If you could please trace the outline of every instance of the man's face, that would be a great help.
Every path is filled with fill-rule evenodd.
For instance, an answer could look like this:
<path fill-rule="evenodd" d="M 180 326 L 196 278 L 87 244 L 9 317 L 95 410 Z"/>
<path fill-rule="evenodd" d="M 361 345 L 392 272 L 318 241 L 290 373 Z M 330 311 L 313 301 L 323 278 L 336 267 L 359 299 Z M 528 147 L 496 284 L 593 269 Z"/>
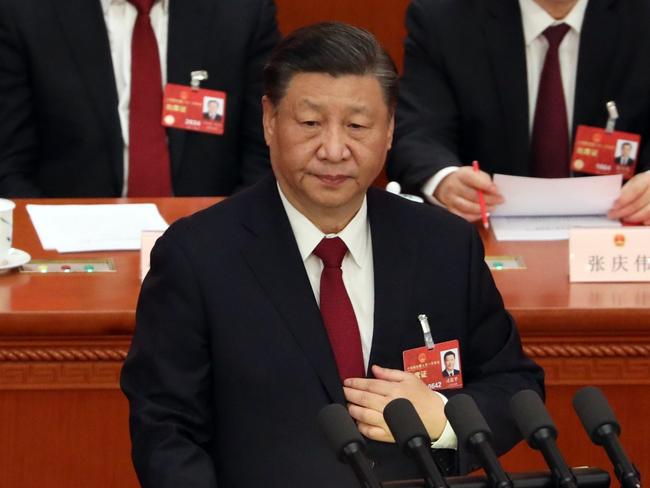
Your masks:
<path fill-rule="evenodd" d="M 631 152 L 631 145 L 627 144 L 624 144 L 622 147 L 622 156 L 625 157 L 629 157 Z"/>
<path fill-rule="evenodd" d="M 216 101 L 212 101 L 208 102 L 208 113 L 212 116 L 216 115 L 217 114 L 218 106 Z"/>
<path fill-rule="evenodd" d="M 445 366 L 448 371 L 452 371 L 454 369 L 455 357 L 452 355 L 448 355 L 444 358 L 445 364 Z"/>
<path fill-rule="evenodd" d="M 263 97 L 265 139 L 269 147 L 274 173 L 285 195 L 294 206 L 317 225 L 323 216 L 348 215 L 350 219 L 360 207 L 367 189 L 380 172 L 392 141 L 394 120 L 384 100 L 378 79 L 370 75 L 363 76 L 349 75 L 337 77 L 319 73 L 300 73 L 292 78 L 281 101 L 275 107 L 267 98 Z"/>

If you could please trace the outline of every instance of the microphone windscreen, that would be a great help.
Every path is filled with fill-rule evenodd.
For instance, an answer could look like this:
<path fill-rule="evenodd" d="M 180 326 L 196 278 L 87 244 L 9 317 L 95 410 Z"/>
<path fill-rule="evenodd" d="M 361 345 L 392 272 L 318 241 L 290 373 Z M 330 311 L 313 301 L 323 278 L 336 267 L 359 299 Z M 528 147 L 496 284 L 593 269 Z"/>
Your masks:
<path fill-rule="evenodd" d="M 603 393 L 597 387 L 588 386 L 578 391 L 575 395 L 573 401 L 574 408 L 587 433 L 595 444 L 601 444 L 601 438 L 597 430 L 604 424 L 610 424 L 618 436 L 621 430 L 615 415 Z"/>
<path fill-rule="evenodd" d="M 413 405 L 409 400 L 402 398 L 397 398 L 388 403 L 384 409 L 383 416 L 393 435 L 397 443 L 401 449 L 406 450 L 408 441 L 416 437 L 423 437 L 426 441 L 430 443 L 430 437 L 423 423 Z"/>
<path fill-rule="evenodd" d="M 474 399 L 470 396 L 466 394 L 458 394 L 451 397 L 445 407 L 445 414 L 451 425 L 460 443 L 466 446 L 470 446 L 470 439 L 475 433 L 483 432 L 490 440 L 492 437 L 492 433 L 485 419 L 481 413 Z"/>
<path fill-rule="evenodd" d="M 318 415 L 318 422 L 331 448 L 342 461 L 345 461 L 343 450 L 348 444 L 355 442 L 365 446 L 365 442 L 352 418 L 350 416 L 345 407 L 339 404 L 330 404 L 321 409 Z"/>
<path fill-rule="evenodd" d="M 531 447 L 537 448 L 533 435 L 540 429 L 545 428 L 550 430 L 554 439 L 557 438 L 557 429 L 546 408 L 543 402 L 537 393 L 532 390 L 522 390 L 515 394 L 510 401 L 510 409 L 520 431 Z"/>

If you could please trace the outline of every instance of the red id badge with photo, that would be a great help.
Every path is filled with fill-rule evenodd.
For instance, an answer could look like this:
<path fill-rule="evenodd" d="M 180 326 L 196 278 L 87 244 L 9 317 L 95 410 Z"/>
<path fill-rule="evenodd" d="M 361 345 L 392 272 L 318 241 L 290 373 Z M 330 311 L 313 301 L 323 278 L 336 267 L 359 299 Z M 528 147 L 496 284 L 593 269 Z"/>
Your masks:
<path fill-rule="evenodd" d="M 429 349 L 425 346 L 404 351 L 403 356 L 404 370 L 417 376 L 432 390 L 456 389 L 463 387 L 462 370 L 459 349 L 459 343 L 457 339 L 449 341 L 435 344 L 433 348 Z"/>
<path fill-rule="evenodd" d="M 226 113 L 226 92 L 198 88 L 194 89 L 188 86 L 173 84 L 166 84 L 163 102 L 162 121 L 163 126 L 218 135 L 223 135 Z"/>
<path fill-rule="evenodd" d="M 617 131 L 608 132 L 602 128 L 580 125 L 577 129 L 571 161 L 571 169 L 577 172 L 598 175 L 622 174 L 625 181 L 634 175 L 635 171 L 641 138 L 639 134 Z"/>

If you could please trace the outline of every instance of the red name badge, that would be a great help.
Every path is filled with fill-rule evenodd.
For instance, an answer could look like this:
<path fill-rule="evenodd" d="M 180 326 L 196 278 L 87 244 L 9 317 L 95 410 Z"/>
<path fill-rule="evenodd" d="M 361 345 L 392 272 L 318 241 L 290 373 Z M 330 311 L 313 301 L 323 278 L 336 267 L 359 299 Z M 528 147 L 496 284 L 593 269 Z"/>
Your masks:
<path fill-rule="evenodd" d="M 455 389 L 463 387 L 462 372 L 459 350 L 459 342 L 455 340 L 435 344 L 434 349 L 429 349 L 425 346 L 404 351 L 403 354 L 404 370 L 418 376 L 431 390 Z"/>
<path fill-rule="evenodd" d="M 638 149 L 641 139 L 640 135 L 632 133 L 617 131 L 608 132 L 601 128 L 580 125 L 577 130 L 571 162 L 571 169 L 577 172 L 600 175 L 622 174 L 624 179 L 629 179 L 634 175 L 637 162 Z"/>
<path fill-rule="evenodd" d="M 163 126 L 219 135 L 224 134 L 224 127 L 226 111 L 226 92 L 203 89 L 193 89 L 188 86 L 173 84 L 167 84 L 163 101 L 162 122 Z"/>

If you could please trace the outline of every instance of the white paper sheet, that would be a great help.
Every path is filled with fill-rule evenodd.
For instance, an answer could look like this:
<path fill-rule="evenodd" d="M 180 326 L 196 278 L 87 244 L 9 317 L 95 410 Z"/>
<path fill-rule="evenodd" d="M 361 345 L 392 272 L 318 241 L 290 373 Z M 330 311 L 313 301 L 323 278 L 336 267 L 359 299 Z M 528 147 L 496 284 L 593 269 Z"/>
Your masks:
<path fill-rule="evenodd" d="M 61 253 L 74 252 L 116 250 L 136 250 L 140 248 L 142 230 L 165 230 L 168 226 L 154 204 L 99 204 L 97 205 L 27 205 L 27 210 L 44 249 L 49 250 L 56 250 Z"/>
<path fill-rule="evenodd" d="M 622 182 L 622 175 L 594 176 L 588 177 L 549 179 L 511 176 L 495 174 L 493 180 L 506 201 L 491 212 L 491 223 L 496 239 L 500 241 L 545 240 L 561 240 L 568 239 L 570 229 L 575 227 L 592 228 L 609 228 L 622 226 L 620 222 L 607 219 L 606 215 L 619 195 Z"/>
<path fill-rule="evenodd" d="M 578 227 L 585 228 L 613 228 L 623 226 L 618 220 L 610 220 L 603 216 L 555 216 L 545 217 L 491 217 L 491 226 L 498 241 L 531 241 L 564 240 L 568 239 L 570 229 Z"/>
<path fill-rule="evenodd" d="M 505 202 L 497 207 L 491 212 L 491 216 L 546 216 L 605 215 L 619 195 L 622 181 L 622 175 L 593 176 L 574 178 L 556 178 L 552 179 L 510 176 L 506 175 L 495 174 L 493 180 L 500 192 L 505 197 Z"/>

